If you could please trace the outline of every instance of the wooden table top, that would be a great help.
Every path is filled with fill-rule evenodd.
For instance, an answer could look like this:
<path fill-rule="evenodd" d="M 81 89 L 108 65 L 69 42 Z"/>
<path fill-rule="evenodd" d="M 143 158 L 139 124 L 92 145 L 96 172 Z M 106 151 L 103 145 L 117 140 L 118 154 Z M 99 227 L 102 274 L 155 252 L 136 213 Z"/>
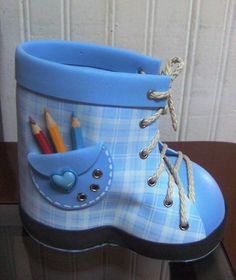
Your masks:
<path fill-rule="evenodd" d="M 168 146 L 176 150 L 180 150 L 187 154 L 191 159 L 199 164 L 209 171 L 219 184 L 225 198 L 228 209 L 228 213 L 225 237 L 223 243 L 231 263 L 236 272 L 236 243 L 235 239 L 236 233 L 236 169 L 236 144 L 221 142 L 169 142 Z M 17 143 L 12 143 L 0 142 L 0 204 L 7 204 L 18 203 L 19 194 L 18 193 L 19 189 L 18 185 L 17 166 Z"/>

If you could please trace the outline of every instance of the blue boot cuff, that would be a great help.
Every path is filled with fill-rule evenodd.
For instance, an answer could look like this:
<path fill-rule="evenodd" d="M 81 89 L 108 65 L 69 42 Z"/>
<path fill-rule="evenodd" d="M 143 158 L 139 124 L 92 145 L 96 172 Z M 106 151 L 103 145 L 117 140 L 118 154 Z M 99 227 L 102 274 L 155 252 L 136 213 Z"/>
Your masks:
<path fill-rule="evenodd" d="M 160 61 L 147 56 L 141 55 L 131 52 L 113 48 L 95 45 L 64 41 L 32 41 L 21 44 L 17 47 L 16 54 L 16 80 L 19 85 L 40 94 L 65 100 L 89 104 L 115 106 L 128 107 L 151 108 L 164 107 L 167 100 L 158 101 L 158 104 L 147 99 L 147 91 L 153 90 L 160 92 L 164 92 L 169 89 L 170 81 L 170 76 L 159 75 L 160 69 Z M 139 73 L 140 68 L 144 71 L 144 75 Z"/>

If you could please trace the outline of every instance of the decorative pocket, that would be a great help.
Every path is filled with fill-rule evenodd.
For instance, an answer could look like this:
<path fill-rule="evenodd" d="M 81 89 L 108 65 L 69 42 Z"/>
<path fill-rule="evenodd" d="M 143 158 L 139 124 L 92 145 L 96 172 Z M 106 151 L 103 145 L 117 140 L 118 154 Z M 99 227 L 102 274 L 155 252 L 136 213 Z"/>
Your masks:
<path fill-rule="evenodd" d="M 97 144 L 92 146 L 63 153 L 58 153 L 46 155 L 44 154 L 28 153 L 28 160 L 31 167 L 32 180 L 36 188 L 44 198 L 52 204 L 60 208 L 69 210 L 85 208 L 98 202 L 106 193 L 109 189 L 112 183 L 113 169 L 112 159 L 108 150 L 104 144 Z"/>

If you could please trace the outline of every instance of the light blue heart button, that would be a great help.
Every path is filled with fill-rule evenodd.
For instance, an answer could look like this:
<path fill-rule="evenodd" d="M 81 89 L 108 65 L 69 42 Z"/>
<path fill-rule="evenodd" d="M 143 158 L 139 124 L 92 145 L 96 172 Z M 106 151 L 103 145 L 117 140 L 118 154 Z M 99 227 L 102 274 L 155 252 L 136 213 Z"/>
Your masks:
<path fill-rule="evenodd" d="M 60 174 L 52 174 L 51 177 L 51 181 L 54 187 L 57 187 L 59 191 L 60 190 L 66 192 L 70 192 L 73 188 L 75 186 L 76 180 L 76 174 L 71 170 L 67 170 Z"/>

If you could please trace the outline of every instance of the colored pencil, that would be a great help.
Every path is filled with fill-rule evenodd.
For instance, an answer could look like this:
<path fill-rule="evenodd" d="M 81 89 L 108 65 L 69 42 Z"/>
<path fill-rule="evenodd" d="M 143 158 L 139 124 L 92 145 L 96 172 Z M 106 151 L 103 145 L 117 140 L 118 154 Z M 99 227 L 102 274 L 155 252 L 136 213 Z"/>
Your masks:
<path fill-rule="evenodd" d="M 29 121 L 32 131 L 32 133 L 39 147 L 44 154 L 49 154 L 53 153 L 53 150 L 50 144 L 45 135 L 41 129 L 32 118 L 32 117 L 29 116 Z"/>
<path fill-rule="evenodd" d="M 78 118 L 74 112 L 72 114 L 71 124 L 71 128 L 72 144 L 73 149 L 78 149 L 83 148 L 84 144 L 83 145 L 83 140 L 81 128 L 80 122 Z"/>
<path fill-rule="evenodd" d="M 65 146 L 62 138 L 60 132 L 59 128 L 54 120 L 46 108 L 44 111 L 45 115 L 46 125 L 53 143 L 57 152 L 60 153 L 66 152 L 66 150 L 67 150 Z"/>

